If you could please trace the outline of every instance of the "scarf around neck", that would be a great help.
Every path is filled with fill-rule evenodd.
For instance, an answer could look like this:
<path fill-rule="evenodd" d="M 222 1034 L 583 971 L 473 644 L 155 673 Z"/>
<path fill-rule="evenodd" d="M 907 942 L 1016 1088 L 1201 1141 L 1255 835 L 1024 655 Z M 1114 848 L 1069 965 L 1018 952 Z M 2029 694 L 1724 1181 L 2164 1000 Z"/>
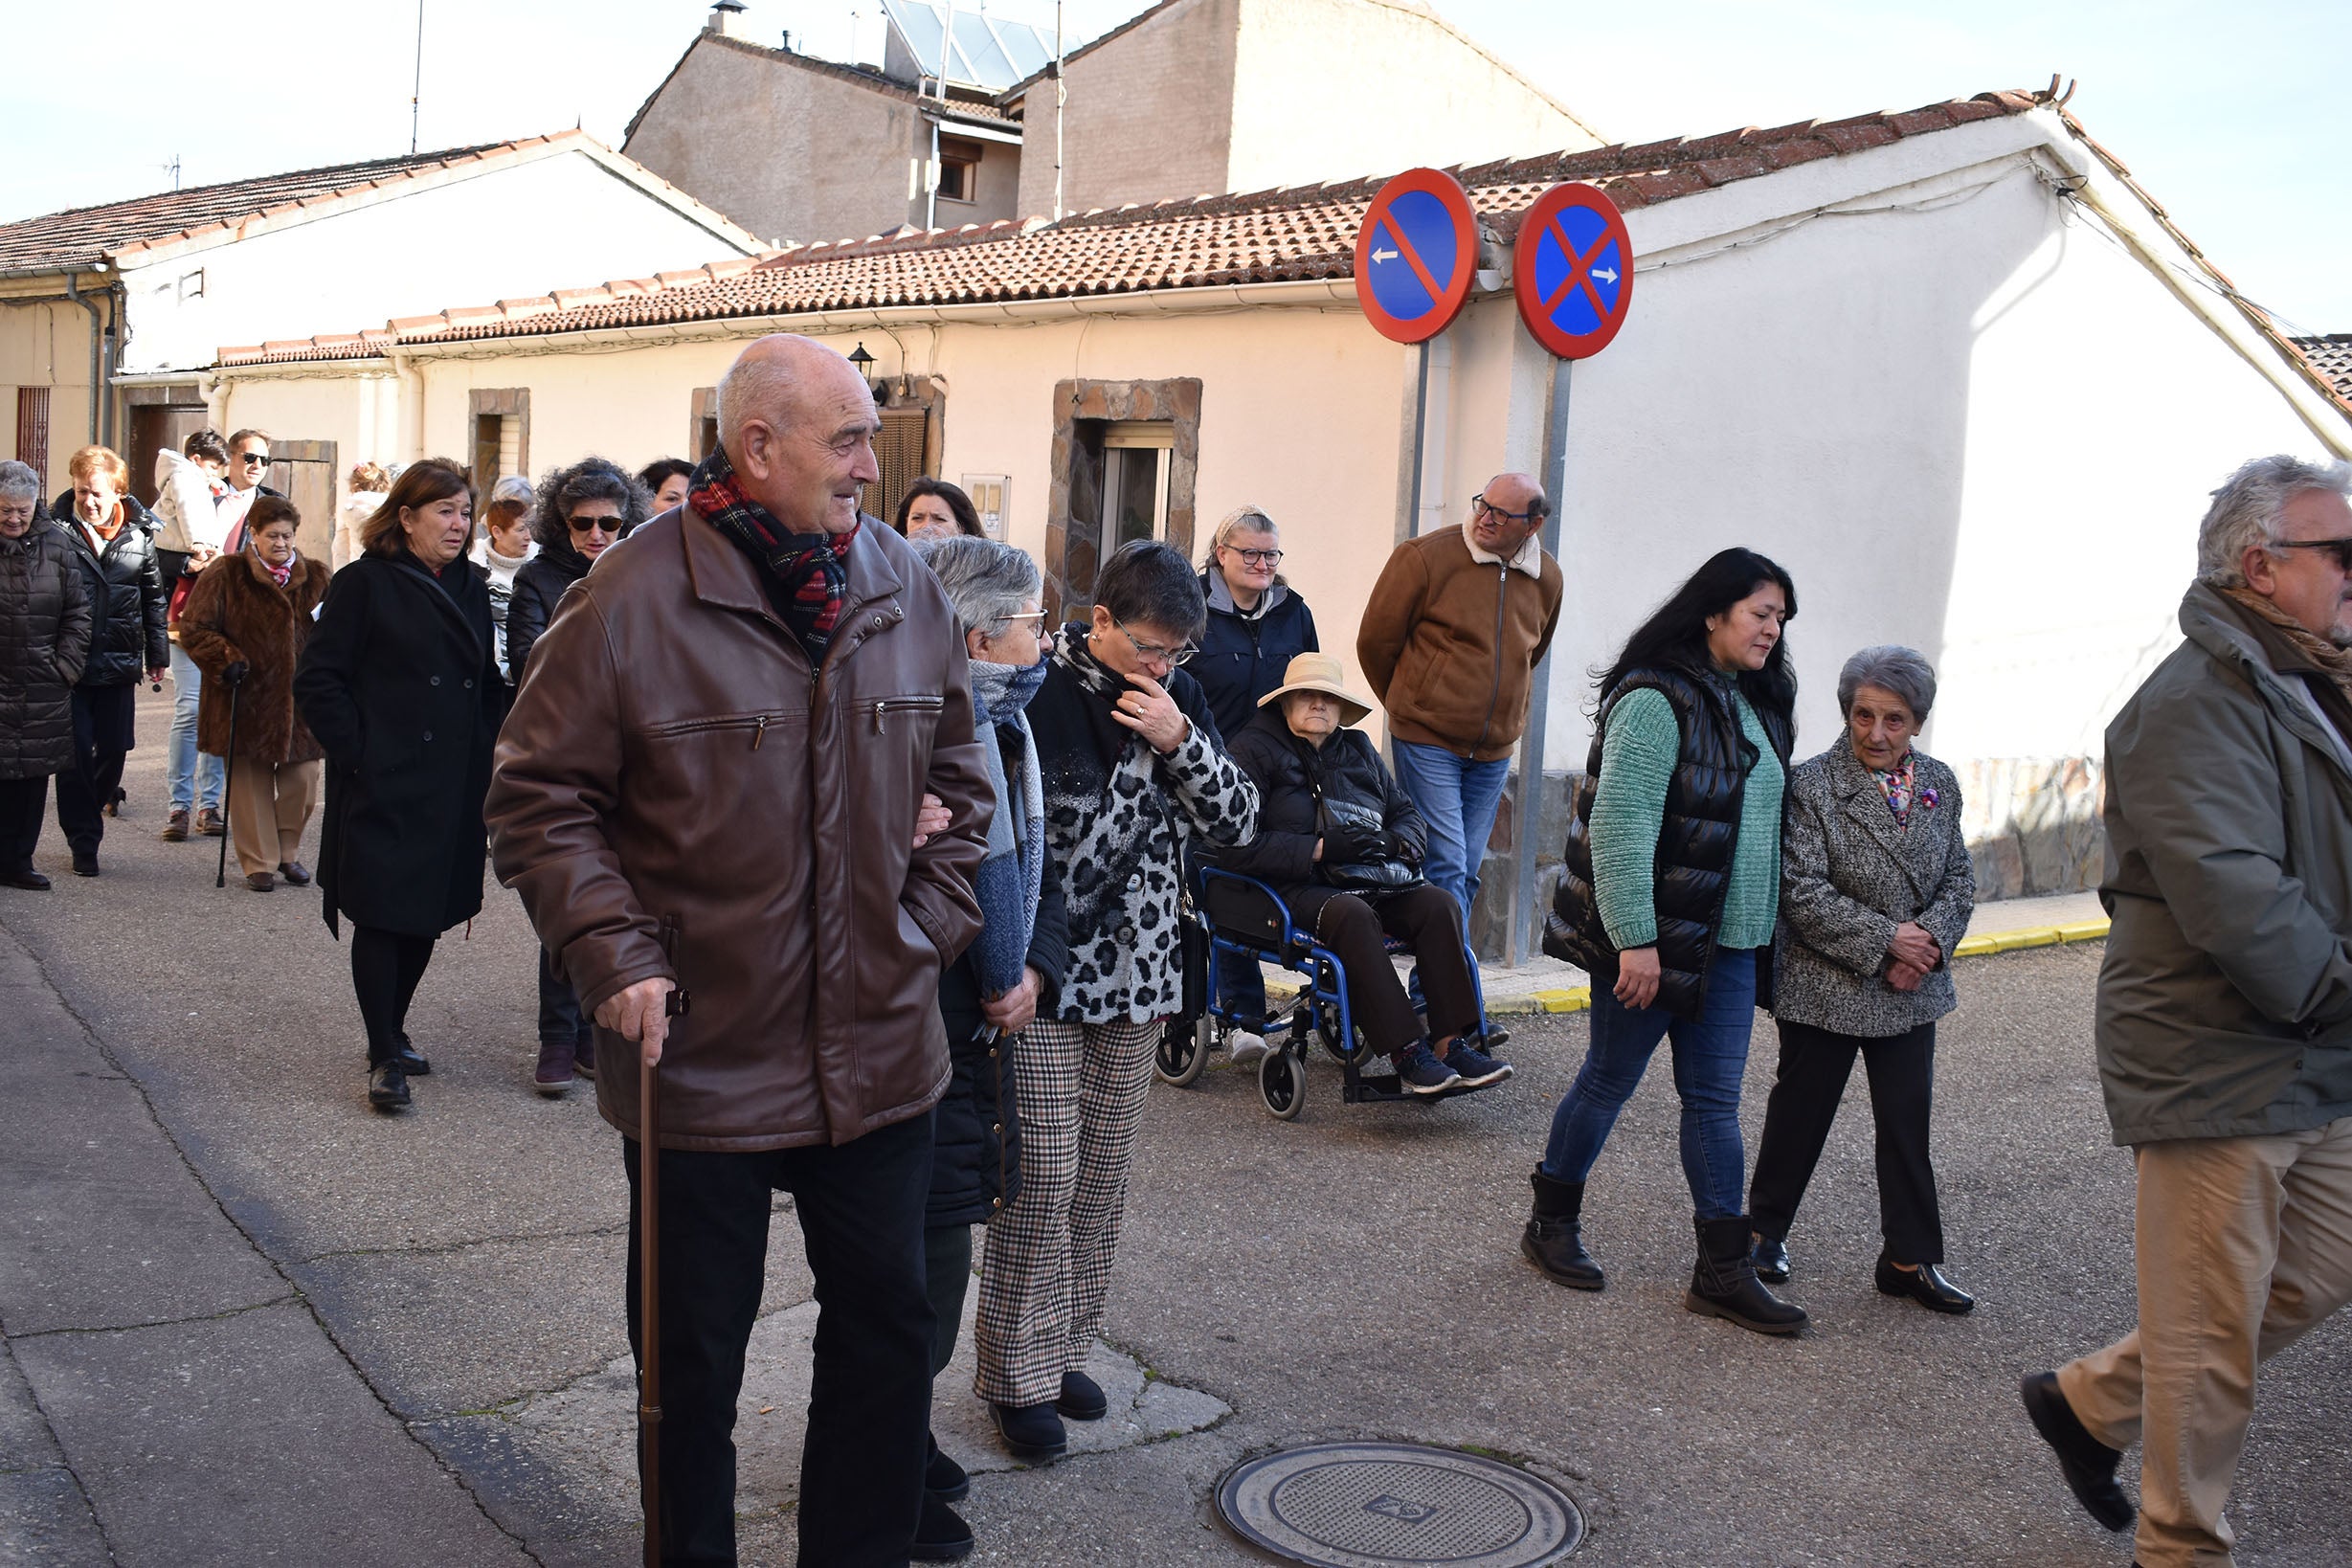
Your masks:
<path fill-rule="evenodd" d="M 1030 667 L 974 661 L 969 666 L 975 715 L 975 729 L 997 805 L 988 832 L 986 855 L 973 885 L 984 919 L 971 951 L 984 995 L 996 997 L 1019 984 L 1040 902 L 1045 851 L 1042 785 L 1036 746 L 1023 710 L 1044 683 L 1050 661 L 1042 657 Z M 1020 737 L 1020 752 L 1006 756 L 999 728 L 1015 729 Z"/>
<path fill-rule="evenodd" d="M 2352 700 L 2352 652 L 2316 635 L 2283 612 L 2272 600 L 2247 587 L 2218 590 L 2225 598 L 2256 616 L 2277 631 L 2296 650 L 2315 663 L 2347 700 Z"/>
<path fill-rule="evenodd" d="M 847 556 L 859 528 L 840 534 L 797 535 L 789 531 L 772 513 L 746 495 L 724 449 L 715 445 L 691 477 L 687 504 L 699 516 L 743 550 L 761 571 L 771 606 L 803 645 L 813 664 L 821 665 L 831 637 L 845 608 L 847 593 Z"/>

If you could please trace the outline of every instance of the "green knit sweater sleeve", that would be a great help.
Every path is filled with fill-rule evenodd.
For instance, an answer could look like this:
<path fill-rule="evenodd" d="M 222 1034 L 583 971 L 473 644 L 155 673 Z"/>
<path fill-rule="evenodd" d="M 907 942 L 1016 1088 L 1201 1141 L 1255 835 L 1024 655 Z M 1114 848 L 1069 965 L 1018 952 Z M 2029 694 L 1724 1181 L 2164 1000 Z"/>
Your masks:
<path fill-rule="evenodd" d="M 1643 688 L 1627 693 L 1614 704 L 1607 718 L 1590 828 L 1595 891 L 1602 922 L 1614 947 L 1621 952 L 1650 946 L 1657 938 L 1654 869 L 1667 795 L 1680 751 L 1680 729 L 1669 700 L 1656 689 Z"/>
<path fill-rule="evenodd" d="M 1774 937 L 1781 883 L 1781 833 L 1786 776 L 1758 716 L 1742 693 L 1734 699 L 1742 731 L 1758 755 L 1745 781 L 1738 836 L 1716 938 L 1717 947 L 1732 950 L 1757 949 L 1768 945 Z"/>

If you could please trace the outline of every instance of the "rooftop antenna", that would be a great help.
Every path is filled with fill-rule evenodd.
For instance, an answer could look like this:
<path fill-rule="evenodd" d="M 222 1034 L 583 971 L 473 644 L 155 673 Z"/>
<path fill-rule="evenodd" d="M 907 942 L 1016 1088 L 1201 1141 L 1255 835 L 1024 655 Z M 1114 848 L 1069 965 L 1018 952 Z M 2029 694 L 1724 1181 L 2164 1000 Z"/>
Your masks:
<path fill-rule="evenodd" d="M 421 88 L 421 66 L 424 21 L 424 0 L 418 0 L 414 73 L 412 101 L 412 137 L 411 155 L 415 155 L 418 149 L 418 132 Z"/>
<path fill-rule="evenodd" d="M 176 151 L 168 163 L 159 166 L 170 175 L 172 190 L 177 191 L 181 187 L 181 157 Z"/>

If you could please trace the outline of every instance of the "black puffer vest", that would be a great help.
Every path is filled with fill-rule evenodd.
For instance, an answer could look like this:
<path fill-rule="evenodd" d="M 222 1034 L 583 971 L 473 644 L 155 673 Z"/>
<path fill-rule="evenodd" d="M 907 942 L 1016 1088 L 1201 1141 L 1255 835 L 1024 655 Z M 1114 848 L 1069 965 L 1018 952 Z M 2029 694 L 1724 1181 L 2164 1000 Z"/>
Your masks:
<path fill-rule="evenodd" d="M 1633 671 L 1610 695 L 1600 715 L 1586 769 L 1577 794 L 1563 858 L 1564 873 L 1546 922 L 1544 951 L 1587 970 L 1597 987 L 1615 983 L 1618 954 L 1602 925 L 1594 885 L 1590 832 L 1608 717 L 1615 705 L 1632 690 L 1656 689 L 1671 703 L 1681 733 L 1681 753 L 1668 790 L 1654 872 L 1661 983 L 1655 1005 L 1682 1019 L 1698 1017 L 1737 841 L 1746 777 L 1759 757 L 1740 728 L 1728 685 L 1677 667 Z M 1788 720 L 1758 707 L 1758 713 L 1784 769 L 1794 744 Z M 1759 985 L 1770 970 L 1759 963 Z"/>

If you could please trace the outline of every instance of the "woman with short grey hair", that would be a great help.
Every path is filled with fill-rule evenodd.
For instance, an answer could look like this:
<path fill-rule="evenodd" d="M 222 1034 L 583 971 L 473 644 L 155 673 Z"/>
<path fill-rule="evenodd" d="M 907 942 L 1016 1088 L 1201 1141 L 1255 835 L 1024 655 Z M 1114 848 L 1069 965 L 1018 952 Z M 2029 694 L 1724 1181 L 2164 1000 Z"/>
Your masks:
<path fill-rule="evenodd" d="M 1836 687 L 1846 728 L 1828 751 L 1795 768 L 1789 776 L 1782 827 L 1782 879 L 1774 1006 L 1782 1045 L 1749 1198 L 1756 1272 L 1775 1283 L 1790 1277 L 1786 1239 L 1839 1108 L 1855 1058 L 1861 1055 L 1870 1080 L 1884 1246 L 1875 1269 L 1877 1289 L 1946 1313 L 1966 1313 L 1976 1303 L 1942 1276 L 1943 1234 L 1929 1148 L 1935 1020 L 1958 1005 L 1948 962 L 1974 910 L 1975 883 L 1961 826 L 1960 790 L 1951 770 L 1916 749 L 1915 736 L 1936 702 L 1937 676 L 1924 656 L 1905 646 L 1866 647 L 1846 661 Z"/>
<path fill-rule="evenodd" d="M 50 778 L 76 766 L 72 693 L 90 651 L 96 600 L 63 533 L 42 521 L 40 477 L 26 462 L 0 461 L 0 885 L 36 892 L 50 887 L 50 880 L 33 866 L 33 856 L 40 835 Z"/>

